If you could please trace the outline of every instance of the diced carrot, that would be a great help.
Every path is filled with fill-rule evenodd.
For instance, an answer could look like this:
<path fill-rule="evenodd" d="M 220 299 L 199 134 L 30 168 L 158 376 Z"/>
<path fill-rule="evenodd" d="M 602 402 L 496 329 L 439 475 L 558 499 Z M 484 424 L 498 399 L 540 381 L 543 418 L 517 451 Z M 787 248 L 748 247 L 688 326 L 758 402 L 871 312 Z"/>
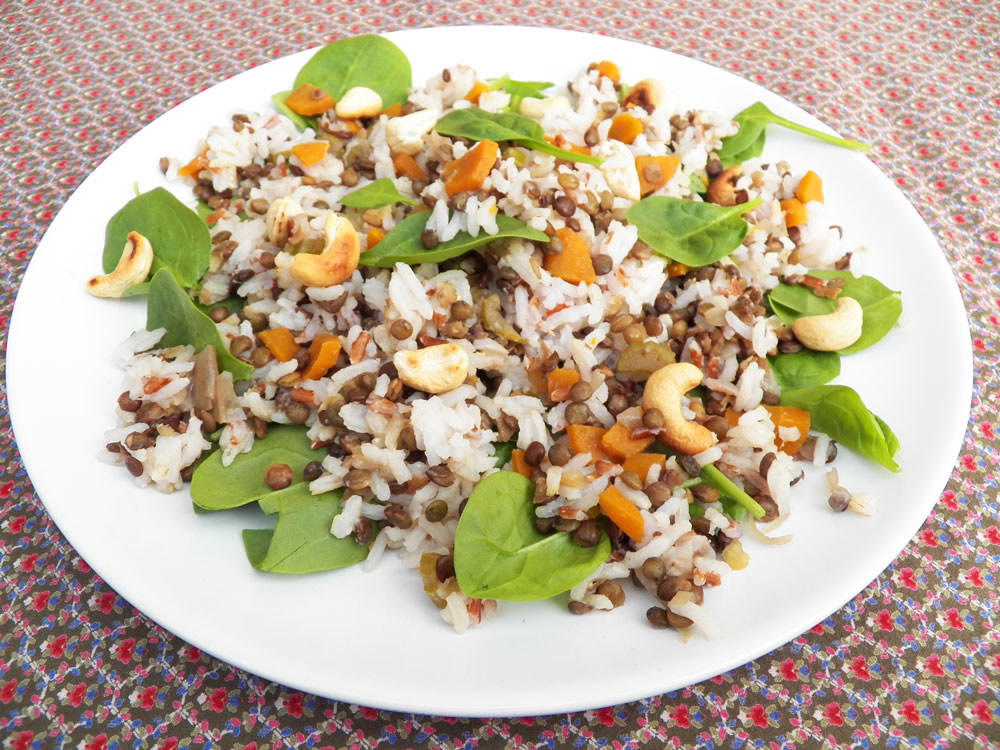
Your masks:
<path fill-rule="evenodd" d="M 615 423 L 602 437 L 600 443 L 604 451 L 611 457 L 619 462 L 623 461 L 633 455 L 640 453 L 654 441 L 654 436 L 637 439 L 631 437 L 629 428 L 620 423 Z"/>
<path fill-rule="evenodd" d="M 802 178 L 796 190 L 796 197 L 800 202 L 804 204 L 811 201 L 823 202 L 822 182 L 819 176 L 812 171 L 808 171 Z"/>
<path fill-rule="evenodd" d="M 385 115 L 388 117 L 395 117 L 401 115 L 402 106 L 398 101 L 389 106 L 384 109 L 381 114 Z"/>
<path fill-rule="evenodd" d="M 530 478 L 531 472 L 531 468 L 527 463 L 524 457 L 526 452 L 515 448 L 512 452 L 511 462 L 512 470 L 520 474 L 526 478 Z"/>
<path fill-rule="evenodd" d="M 209 161 L 204 151 L 178 170 L 178 176 L 185 177 L 196 177 L 200 171 L 204 170 L 209 168 Z"/>
<path fill-rule="evenodd" d="M 742 412 L 738 412 L 731 408 L 727 408 L 725 413 L 725 417 L 730 427 L 735 427 L 738 423 L 739 418 L 742 416 Z"/>
<path fill-rule="evenodd" d="M 608 132 L 608 138 L 619 141 L 626 144 L 631 144 L 643 130 L 641 122 L 631 114 L 627 113 L 620 113 L 613 118 L 611 126 Z"/>
<path fill-rule="evenodd" d="M 785 406 L 764 406 L 770 414 L 776 429 L 775 445 L 779 450 L 788 455 L 794 456 L 799 450 L 807 438 L 810 425 L 810 415 L 807 410 L 795 407 Z M 793 441 L 786 441 L 777 436 L 779 427 L 796 427 L 799 431 L 799 437 Z"/>
<path fill-rule="evenodd" d="M 684 264 L 675 262 L 667 263 L 666 270 L 668 278 L 683 276 L 689 272 L 691 268 Z"/>
<path fill-rule="evenodd" d="M 292 147 L 293 153 L 305 167 L 311 167 L 318 163 L 325 157 L 330 145 L 328 141 L 316 141 L 299 144 Z"/>
<path fill-rule="evenodd" d="M 620 528 L 624 533 L 637 542 L 642 541 L 644 526 L 644 521 L 636 506 L 630 501 L 615 486 L 608 486 L 599 496 L 599 505 L 604 514 Z"/>
<path fill-rule="evenodd" d="M 574 454 L 589 453 L 594 460 L 602 459 L 609 461 L 609 457 L 602 448 L 600 442 L 606 431 L 604 428 L 586 425 L 572 425 L 567 426 L 567 435 L 570 449 Z"/>
<path fill-rule="evenodd" d="M 497 143 L 489 140 L 483 140 L 461 157 L 446 164 L 442 170 L 441 177 L 444 183 L 446 192 L 450 196 L 460 192 L 477 190 L 491 171 L 499 153 L 499 147 Z"/>
<path fill-rule="evenodd" d="M 292 388 L 290 391 L 290 399 L 298 403 L 309 404 L 313 404 L 315 400 L 315 395 L 312 390 L 300 388 Z"/>
<path fill-rule="evenodd" d="M 398 176 L 405 176 L 413 180 L 417 179 L 426 180 L 427 176 L 425 172 L 419 165 L 412 155 L 402 153 L 394 153 L 391 158 L 395 170 Z"/>
<path fill-rule="evenodd" d="M 781 209 L 784 215 L 785 223 L 788 228 L 806 223 L 807 219 L 805 208 L 801 202 L 796 198 L 781 200 L 780 203 Z"/>
<path fill-rule="evenodd" d="M 143 394 L 150 395 L 156 392 L 165 386 L 170 382 L 170 378 L 159 376 L 151 376 L 143 378 Z"/>
<path fill-rule="evenodd" d="M 367 248 L 370 249 L 376 245 L 385 237 L 385 232 L 379 228 L 373 227 L 368 230 L 366 238 L 367 242 Z"/>
<path fill-rule="evenodd" d="M 487 91 L 489 87 L 484 82 L 476 81 L 464 98 L 465 100 L 477 105 L 481 95 Z"/>
<path fill-rule="evenodd" d="M 529 359 L 526 370 L 528 378 L 535 395 L 540 395 L 547 392 L 547 385 L 543 368 L 543 363 L 541 359 Z"/>
<path fill-rule="evenodd" d="M 564 368 L 558 368 L 547 373 L 545 377 L 548 397 L 550 401 L 557 403 L 568 399 L 570 390 L 573 385 L 580 380 L 580 374 L 575 370 Z"/>
<path fill-rule="evenodd" d="M 545 139 L 549 144 L 566 151 L 582 155 L 591 155 L 591 149 L 584 145 L 580 145 L 572 143 L 565 139 L 560 133 L 553 137 L 546 136 Z"/>
<path fill-rule="evenodd" d="M 659 453 L 637 453 L 627 458 L 622 465 L 623 471 L 636 473 L 644 484 L 652 466 L 656 465 L 660 467 L 661 473 L 665 467 L 666 456 Z"/>
<path fill-rule="evenodd" d="M 666 184 L 674 174 L 680 163 L 680 158 L 673 156 L 640 156 L 635 158 L 635 162 L 640 184 L 640 194 L 644 196 Z"/>
<path fill-rule="evenodd" d="M 312 341 L 309 348 L 309 357 L 307 365 L 302 374 L 302 380 L 315 380 L 322 377 L 336 364 L 341 348 L 340 338 L 331 334 L 319 334 Z"/>
<path fill-rule="evenodd" d="M 335 102 L 325 91 L 307 83 L 302 83 L 284 99 L 284 104 L 299 115 L 308 116 L 313 116 L 321 114 L 334 107 Z"/>
<path fill-rule="evenodd" d="M 606 77 L 614 83 L 618 83 L 620 80 L 620 72 L 618 67 L 615 63 L 608 61 L 602 61 L 588 67 L 588 69 L 596 69 L 600 76 Z"/>
<path fill-rule="evenodd" d="M 270 353 L 277 359 L 282 362 L 286 362 L 292 359 L 298 347 L 290 330 L 286 328 L 278 328 L 261 331 L 258 335 Z"/>
<path fill-rule="evenodd" d="M 562 250 L 558 253 L 546 253 L 544 261 L 544 269 L 553 275 L 575 285 L 581 283 L 592 284 L 596 279 L 596 275 L 591 257 L 585 243 L 575 232 L 568 228 L 561 228 L 555 233 L 562 244 Z"/>

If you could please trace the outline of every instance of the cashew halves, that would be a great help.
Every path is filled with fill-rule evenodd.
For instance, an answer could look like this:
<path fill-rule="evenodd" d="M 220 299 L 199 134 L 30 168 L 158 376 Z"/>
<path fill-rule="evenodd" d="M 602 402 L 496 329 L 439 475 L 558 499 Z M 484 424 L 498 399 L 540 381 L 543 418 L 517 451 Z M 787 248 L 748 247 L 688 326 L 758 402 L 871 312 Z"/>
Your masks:
<path fill-rule="evenodd" d="M 295 255 L 289 271 L 295 280 L 307 287 L 328 287 L 343 283 L 349 279 L 357 267 L 360 256 L 360 241 L 356 231 L 350 221 L 338 214 L 328 214 L 324 224 L 325 246 L 321 254 L 302 253 Z"/>
<path fill-rule="evenodd" d="M 396 367 L 401 381 L 411 388 L 428 393 L 442 393 L 450 391 L 464 383 L 469 371 L 470 363 L 468 355 L 465 350 L 455 344 L 443 343 L 416 350 L 400 350 L 393 355 L 393 363 Z"/>
<path fill-rule="evenodd" d="M 838 298 L 834 312 L 828 314 L 808 316 L 797 319 L 792 326 L 792 330 L 798 341 L 808 348 L 817 351 L 838 351 L 855 343 L 861 336 L 863 325 L 863 309 L 856 299 L 842 295 Z"/>
<path fill-rule="evenodd" d="M 722 206 L 733 206 L 737 204 L 734 184 L 743 174 L 741 166 L 736 165 L 722 172 L 710 183 L 706 193 L 706 201 Z"/>
<path fill-rule="evenodd" d="M 143 282 L 149 273 L 154 256 L 152 247 L 147 238 L 136 232 L 130 232 L 127 236 L 127 240 L 120 259 L 114 270 L 110 274 L 94 276 L 87 281 L 87 289 L 93 296 L 109 298 L 120 298 L 128 287 Z"/>
<path fill-rule="evenodd" d="M 687 362 L 669 364 L 655 371 L 647 381 L 643 395 L 643 409 L 657 408 L 662 414 L 664 419 L 664 430 L 658 438 L 674 451 L 686 455 L 694 455 L 710 448 L 716 441 L 716 435 L 703 426 L 686 420 L 681 411 L 681 398 L 686 392 L 700 384 L 703 376 L 699 368 Z"/>
<path fill-rule="evenodd" d="M 623 108 L 640 107 L 648 113 L 652 113 L 662 101 L 667 98 L 666 89 L 660 81 L 653 79 L 643 79 L 631 87 L 622 102 Z"/>
<path fill-rule="evenodd" d="M 289 241 L 294 242 L 303 240 L 301 229 L 295 217 L 304 214 L 304 211 L 297 201 L 289 197 L 281 197 L 271 203 L 265 217 L 268 237 L 271 242 L 280 247 L 284 247 Z"/>
<path fill-rule="evenodd" d="M 366 117 L 373 117 L 381 112 L 383 104 L 381 96 L 375 91 L 367 87 L 353 87 L 345 92 L 335 107 L 335 112 L 338 117 L 345 119 L 354 119 Z"/>

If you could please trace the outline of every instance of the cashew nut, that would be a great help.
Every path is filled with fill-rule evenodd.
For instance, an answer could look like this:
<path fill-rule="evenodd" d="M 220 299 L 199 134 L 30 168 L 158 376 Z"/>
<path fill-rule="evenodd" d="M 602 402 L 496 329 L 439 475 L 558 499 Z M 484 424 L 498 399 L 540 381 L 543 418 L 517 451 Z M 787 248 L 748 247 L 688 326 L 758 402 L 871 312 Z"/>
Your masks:
<path fill-rule="evenodd" d="M 464 383 L 469 371 L 470 364 L 468 353 L 456 344 L 444 343 L 416 350 L 400 350 L 393 355 L 393 362 L 403 383 L 411 388 L 428 393 L 442 393 L 450 391 Z"/>
<path fill-rule="evenodd" d="M 324 225 L 325 247 L 319 255 L 303 253 L 295 255 L 289 271 L 295 280 L 307 287 L 327 287 L 340 284 L 349 279 L 357 267 L 360 256 L 360 240 L 351 222 L 338 214 L 327 214 Z"/>
<path fill-rule="evenodd" d="M 154 256 L 152 247 L 147 238 L 136 232 L 130 232 L 127 236 L 127 240 L 120 259 L 115 268 L 110 274 L 94 276 L 87 281 L 87 289 L 93 296 L 108 298 L 120 298 L 128 287 L 143 282 L 149 273 Z"/>
<path fill-rule="evenodd" d="M 528 97 L 523 98 L 520 104 L 519 110 L 521 114 L 536 120 L 540 120 L 549 112 L 558 109 L 570 109 L 570 103 L 566 96 L 558 96 L 542 98 Z"/>
<path fill-rule="evenodd" d="M 856 299 L 842 295 L 838 298 L 834 312 L 828 314 L 808 316 L 797 319 L 792 326 L 792 330 L 797 339 L 807 348 L 817 351 L 838 351 L 847 347 L 856 342 L 861 336 L 863 324 L 863 309 Z"/>
<path fill-rule="evenodd" d="M 284 247 L 289 241 L 298 242 L 303 239 L 301 228 L 293 217 L 304 214 L 302 207 L 293 199 L 289 197 L 281 197 L 270 204 L 265 217 L 268 237 L 271 242 L 280 247 Z"/>
<path fill-rule="evenodd" d="M 716 441 L 716 435 L 705 427 L 686 420 L 681 412 L 680 399 L 688 391 L 701 383 L 703 375 L 699 368 L 687 362 L 669 364 L 655 371 L 647 381 L 643 395 L 643 409 L 657 408 L 662 414 L 664 419 L 664 430 L 658 438 L 674 451 L 686 455 L 694 455 L 710 448 Z"/>
<path fill-rule="evenodd" d="M 423 148 L 423 136 L 432 130 L 438 119 L 438 114 L 433 110 L 420 110 L 410 114 L 391 118 L 387 122 L 385 130 L 386 142 L 392 152 L 403 153 L 413 156 L 420 152 Z"/>
<path fill-rule="evenodd" d="M 338 117 L 345 119 L 354 119 L 366 117 L 373 117 L 379 114 L 383 108 L 382 97 L 375 91 L 366 87 L 353 87 L 345 92 L 335 106 L 335 112 Z"/>
<path fill-rule="evenodd" d="M 611 138 L 601 143 L 593 154 L 604 161 L 599 168 L 607 183 L 613 195 L 635 201 L 640 199 L 640 183 L 638 173 L 635 166 L 635 160 L 627 145 Z"/>
<path fill-rule="evenodd" d="M 651 114 L 661 102 L 667 98 L 665 88 L 662 83 L 654 79 L 643 79 L 630 88 L 622 103 L 623 108 L 639 107 Z"/>
<path fill-rule="evenodd" d="M 708 187 L 706 194 L 707 201 L 721 206 L 736 206 L 735 191 L 734 185 L 738 178 L 742 176 L 742 169 L 739 164 L 724 171 L 715 178 Z"/>

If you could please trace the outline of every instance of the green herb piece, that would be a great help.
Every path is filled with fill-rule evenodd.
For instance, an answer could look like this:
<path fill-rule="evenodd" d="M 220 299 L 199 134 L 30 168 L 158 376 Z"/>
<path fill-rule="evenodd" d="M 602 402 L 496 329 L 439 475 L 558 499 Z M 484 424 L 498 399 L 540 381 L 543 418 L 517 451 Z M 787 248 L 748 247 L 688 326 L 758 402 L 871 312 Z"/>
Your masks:
<path fill-rule="evenodd" d="M 332 535 L 330 529 L 334 517 L 340 512 L 342 490 L 316 495 L 310 494 L 307 483 L 302 482 L 273 494 L 273 502 L 277 509 L 278 518 L 272 530 L 243 530 L 243 543 L 248 560 L 255 569 L 275 573 L 302 574 L 345 567 L 364 560 L 368 553 L 368 548 L 360 544 L 351 536 L 339 538 Z"/>
<path fill-rule="evenodd" d="M 796 353 L 780 354 L 769 358 L 771 371 L 778 385 L 784 390 L 794 390 L 827 383 L 839 375 L 840 369 L 840 355 L 835 352 L 821 352 L 804 349 Z"/>
<path fill-rule="evenodd" d="M 774 124 L 810 136 L 826 143 L 858 151 L 868 151 L 871 146 L 859 142 L 840 138 L 788 120 L 773 113 L 764 104 L 757 102 L 735 115 L 733 119 L 740 125 L 737 133 L 722 139 L 722 147 L 716 153 L 724 168 L 737 165 L 747 160 L 761 155 L 765 141 L 765 129 L 767 125 Z"/>
<path fill-rule="evenodd" d="M 506 74 L 500 78 L 487 79 L 490 84 L 489 91 L 502 90 L 510 95 L 510 102 L 508 109 L 513 112 L 519 111 L 520 102 L 526 98 L 536 98 L 541 99 L 545 97 L 543 91 L 555 85 L 549 82 L 519 81 L 510 79 Z"/>
<path fill-rule="evenodd" d="M 489 140 L 498 142 L 509 141 L 564 160 L 598 165 L 602 162 L 599 158 L 558 148 L 545 141 L 544 131 L 539 123 L 527 117 L 514 112 L 490 113 L 475 107 L 470 107 L 452 111 L 438 120 L 435 129 L 441 135 L 478 141 Z"/>
<path fill-rule="evenodd" d="M 392 180 L 388 178 L 382 178 L 345 195 L 340 199 L 340 203 L 346 207 L 360 209 L 368 209 L 401 203 L 415 206 L 419 202 L 401 194 L 396 188 Z"/>
<path fill-rule="evenodd" d="M 861 336 L 855 343 L 841 350 L 841 354 L 849 354 L 865 349 L 881 340 L 895 325 L 902 311 L 900 292 L 890 290 L 875 278 L 868 276 L 857 278 L 847 271 L 817 270 L 810 271 L 809 275 L 823 280 L 842 279 L 841 295 L 856 299 L 863 309 L 863 324 Z M 797 319 L 805 316 L 827 314 L 835 310 L 835 300 L 817 297 L 806 285 L 792 285 L 781 283 L 768 295 L 774 313 L 789 327 Z"/>
<path fill-rule="evenodd" d="M 315 53 L 299 72 L 294 82 L 296 87 L 303 83 L 308 83 L 321 89 L 336 101 L 340 100 L 346 91 L 355 87 L 366 87 L 375 91 L 381 96 L 383 107 L 405 102 L 412 82 L 411 66 L 405 54 L 393 43 L 382 37 L 374 35 L 363 35 L 332 42 Z"/>
<path fill-rule="evenodd" d="M 707 193 L 707 187 L 700 174 L 693 174 L 689 180 L 689 188 L 692 193 L 702 195 Z"/>
<path fill-rule="evenodd" d="M 493 442 L 496 461 L 495 468 L 502 468 L 511 460 L 513 451 L 516 447 L 516 443 L 513 439 L 506 442 Z"/>
<path fill-rule="evenodd" d="M 284 101 L 293 91 L 287 90 L 272 95 L 271 100 L 277 110 L 286 117 L 301 131 L 308 129 L 317 130 L 317 121 L 316 117 L 302 115 L 296 112 L 286 105 Z"/>
<path fill-rule="evenodd" d="M 420 212 L 408 216 L 389 231 L 377 245 L 362 254 L 359 261 L 361 265 L 381 267 L 392 267 L 398 262 L 414 265 L 425 263 L 439 263 L 501 239 L 520 238 L 538 242 L 547 242 L 549 238 L 545 233 L 534 229 L 523 222 L 499 212 L 496 217 L 499 233 L 491 235 L 482 231 L 475 237 L 461 230 L 453 239 L 438 244 L 435 248 L 428 250 L 423 244 L 421 236 L 431 215 L 427 212 Z"/>
<path fill-rule="evenodd" d="M 765 515 L 765 511 L 757 502 L 741 489 L 712 464 L 705 464 L 701 470 L 701 477 L 705 483 L 715 488 L 726 498 L 732 501 L 741 508 L 747 511 L 755 518 L 760 518 Z M 733 512 L 729 511 L 731 516 Z"/>
<path fill-rule="evenodd" d="M 724 207 L 709 203 L 664 196 L 650 196 L 634 204 L 626 213 L 627 221 L 637 228 L 640 240 L 658 254 L 691 267 L 698 267 L 711 264 L 726 256 L 741 244 L 749 227 L 741 216 L 761 203 L 760 199 L 729 207 Z"/>
<path fill-rule="evenodd" d="M 163 188 L 156 188 L 130 200 L 110 219 L 106 227 L 102 263 L 105 274 L 113 271 L 120 259 L 129 233 L 133 231 L 143 235 L 151 244 L 154 256 L 150 272 L 150 279 L 161 269 L 168 269 L 181 286 L 188 288 L 196 286 L 208 267 L 211 247 L 210 233 L 203 219 Z M 149 281 L 130 287 L 124 296 L 135 296 L 149 291 Z"/>
<path fill-rule="evenodd" d="M 533 483 L 515 472 L 500 471 L 481 481 L 471 495 L 458 523 L 455 540 L 454 561 L 458 583 L 462 591 L 470 597 L 518 601 L 546 599 L 569 589 L 589 576 L 605 561 L 610 552 L 610 542 L 604 533 L 595 547 L 583 548 L 576 544 L 568 533 L 561 532 L 545 535 L 538 531 L 534 523 Z"/>
<path fill-rule="evenodd" d="M 266 498 L 274 492 L 265 482 L 266 470 L 273 464 L 289 465 L 299 484 L 306 484 L 301 478 L 305 465 L 312 461 L 321 461 L 326 455 L 323 450 L 314 450 L 304 428 L 299 426 L 271 425 L 265 437 L 256 439 L 250 451 L 237 456 L 229 466 L 222 466 L 222 450 L 214 451 L 195 469 L 190 486 L 191 497 L 196 504 L 207 510 L 223 510 L 237 507 L 256 501 L 261 501 L 261 507 L 267 513 L 274 513 L 277 508 L 268 506 Z"/>
<path fill-rule="evenodd" d="M 807 388 L 783 392 L 780 404 L 806 409 L 810 414 L 811 428 L 824 433 L 854 451 L 894 472 L 901 471 L 893 458 L 899 447 L 898 440 L 886 423 L 867 408 L 857 393 L 849 387 L 841 385 L 820 385 Z"/>
<path fill-rule="evenodd" d="M 217 352 L 219 368 L 230 372 L 237 381 L 249 378 L 254 370 L 252 366 L 232 356 L 223 342 L 216 326 L 206 314 L 200 311 L 184 290 L 180 288 L 170 271 L 164 268 L 155 274 L 149 285 L 146 328 L 152 330 L 162 327 L 167 330 L 159 344 L 163 347 L 191 345 L 199 352 L 207 346 L 214 346 Z"/>

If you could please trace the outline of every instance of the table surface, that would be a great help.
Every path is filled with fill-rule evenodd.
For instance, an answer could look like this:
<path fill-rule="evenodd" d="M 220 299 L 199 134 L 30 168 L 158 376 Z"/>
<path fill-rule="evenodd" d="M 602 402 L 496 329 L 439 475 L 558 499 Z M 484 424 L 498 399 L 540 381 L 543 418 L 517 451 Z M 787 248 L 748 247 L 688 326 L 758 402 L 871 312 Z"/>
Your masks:
<path fill-rule="evenodd" d="M 542 718 L 475 720 L 405 715 L 305 695 L 247 674 L 198 651 L 145 618 L 90 570 L 59 533 L 34 492 L 13 440 L 4 399 L 0 413 L 0 747 L 127 747 L 533 747 L 537 746 L 733 748 L 838 747 L 962 748 L 1000 746 L 1000 659 L 997 570 L 1000 557 L 996 469 L 1000 444 L 995 436 L 997 378 L 1000 143 L 996 122 L 1000 108 L 1000 11 L 995 3 L 970 0 L 949 3 L 799 2 L 757 3 L 524 0 L 509 3 L 299 2 L 153 2 L 20 0 L 0 6 L 0 173 L 5 189 L 0 205 L 0 346 L 5 345 L 10 312 L 22 275 L 42 234 L 76 186 L 117 146 L 176 103 L 248 67 L 346 35 L 450 24 L 519 24 L 596 32 L 661 47 L 721 67 L 778 93 L 841 131 L 872 132 L 871 160 L 900 187 L 933 231 L 957 277 L 970 321 L 976 365 L 970 425 L 956 467 L 931 516 L 889 569 L 836 613 L 790 643 L 754 662 L 683 690 L 624 705 Z"/>

